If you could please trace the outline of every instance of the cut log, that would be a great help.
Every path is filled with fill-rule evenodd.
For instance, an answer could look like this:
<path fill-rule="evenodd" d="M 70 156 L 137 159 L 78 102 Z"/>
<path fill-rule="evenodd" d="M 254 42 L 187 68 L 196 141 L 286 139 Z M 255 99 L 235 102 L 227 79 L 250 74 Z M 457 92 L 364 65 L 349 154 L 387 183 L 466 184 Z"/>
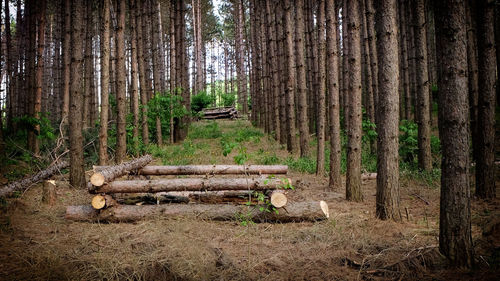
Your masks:
<path fill-rule="evenodd" d="M 50 206 L 54 206 L 56 202 L 56 185 L 54 180 L 48 180 L 44 182 L 42 193 L 42 202 Z"/>
<path fill-rule="evenodd" d="M 18 181 L 8 184 L 0 188 L 0 197 L 8 195 L 15 191 L 20 191 L 24 190 L 28 188 L 33 184 L 50 177 L 58 171 L 65 168 L 69 166 L 68 161 L 62 161 L 48 167 L 47 169 L 43 170 L 36 174 Z"/>
<path fill-rule="evenodd" d="M 189 203 L 190 199 L 185 196 L 180 196 L 165 194 L 154 193 L 156 194 L 143 193 L 145 194 L 137 196 L 128 196 L 124 197 L 120 196 L 120 198 L 116 198 L 117 202 L 121 204 L 125 204 L 130 205 L 135 204 L 139 205 L 146 204 L 152 204 L 175 203 Z"/>
<path fill-rule="evenodd" d="M 138 170 L 131 171 L 136 174 L 143 175 L 217 175 L 240 174 L 249 174 L 253 175 L 258 174 L 272 174 L 276 175 L 287 174 L 288 166 L 284 165 L 211 165 L 187 165 L 183 166 L 146 166 Z M 97 173 L 113 166 L 94 166 L 94 172 Z"/>
<path fill-rule="evenodd" d="M 327 214 L 324 212 L 320 202 L 298 202 L 288 203 L 286 207 L 277 209 L 277 212 L 260 211 L 260 208 L 266 206 L 251 206 L 216 204 L 212 205 L 206 204 L 184 204 L 180 205 L 176 204 L 152 205 L 142 206 L 117 205 L 107 209 L 97 210 L 88 205 L 80 206 L 68 206 L 66 210 L 66 219 L 77 221 L 125 222 L 132 222 L 152 217 L 163 216 L 167 218 L 173 218 L 182 216 L 195 217 L 202 219 L 221 220 L 251 220 L 255 222 L 291 222 L 314 221 L 327 219 Z"/>
<path fill-rule="evenodd" d="M 285 206 L 287 203 L 287 199 L 286 195 L 282 192 L 277 191 L 273 191 L 270 196 L 270 201 L 272 205 L 276 208 L 280 208 Z"/>
<path fill-rule="evenodd" d="M 90 181 L 94 186 L 98 187 L 119 177 L 128 174 L 131 170 L 135 170 L 143 167 L 153 160 L 150 154 L 140 157 L 131 161 L 127 162 L 114 166 L 110 166 L 106 169 L 102 169 L 98 172 L 96 172 L 91 176 Z"/>
<path fill-rule="evenodd" d="M 261 178 L 257 179 L 243 178 L 234 178 L 230 179 L 226 178 L 210 178 L 206 179 L 196 178 L 183 178 L 179 179 L 142 180 L 114 181 L 99 187 L 90 192 L 103 193 L 136 193 L 145 192 L 150 193 L 176 191 L 204 191 L 227 190 L 257 190 L 278 189 L 292 182 L 290 179 L 269 179 Z"/>
<path fill-rule="evenodd" d="M 94 209 L 101 209 L 105 207 L 106 203 L 105 197 L 101 195 L 97 195 L 92 198 L 91 204 Z"/>

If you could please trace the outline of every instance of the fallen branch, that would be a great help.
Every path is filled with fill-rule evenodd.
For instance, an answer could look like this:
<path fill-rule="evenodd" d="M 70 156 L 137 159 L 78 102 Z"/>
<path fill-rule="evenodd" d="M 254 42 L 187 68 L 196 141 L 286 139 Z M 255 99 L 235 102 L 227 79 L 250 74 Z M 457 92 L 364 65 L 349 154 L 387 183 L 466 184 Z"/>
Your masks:
<path fill-rule="evenodd" d="M 256 222 L 289 222 L 316 221 L 328 218 L 320 206 L 320 202 L 315 202 L 300 202 L 290 203 L 284 208 L 279 208 L 277 212 L 273 212 L 261 211 L 261 208 L 266 208 L 266 206 L 250 206 L 219 204 L 171 204 L 139 206 L 127 205 L 118 205 L 102 210 L 96 210 L 91 205 L 75 206 L 67 206 L 65 219 L 76 221 L 107 222 L 131 222 L 153 217 L 160 216 L 171 218 L 177 217 L 192 216 L 203 219 L 220 220 L 250 220 Z"/>
<path fill-rule="evenodd" d="M 48 178 L 58 171 L 69 166 L 69 163 L 66 161 L 61 161 L 61 162 L 51 165 L 46 169 L 41 171 L 36 174 L 20 180 L 14 182 L 6 185 L 0 188 L 0 196 L 6 196 L 10 194 L 15 191 L 20 191 L 24 190 L 28 188 L 32 185 L 38 182 Z"/>
<path fill-rule="evenodd" d="M 430 205 L 430 202 L 426 200 L 426 199 L 415 193 L 412 194 L 412 195 L 424 202 L 426 205 Z"/>

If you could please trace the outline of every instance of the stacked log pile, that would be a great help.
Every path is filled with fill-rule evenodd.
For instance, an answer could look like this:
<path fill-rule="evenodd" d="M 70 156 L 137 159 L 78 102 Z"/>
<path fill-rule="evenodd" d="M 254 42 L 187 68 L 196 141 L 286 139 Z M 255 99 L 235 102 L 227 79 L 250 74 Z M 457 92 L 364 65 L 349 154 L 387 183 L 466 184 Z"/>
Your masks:
<path fill-rule="evenodd" d="M 210 108 L 204 109 L 202 110 L 203 116 L 202 118 L 211 120 L 212 119 L 231 119 L 238 118 L 238 114 L 237 110 L 233 107 L 221 107 L 219 108 Z"/>
<path fill-rule="evenodd" d="M 324 201 L 316 202 L 289 202 L 286 195 L 287 190 L 291 185 L 291 180 L 285 177 L 289 167 L 280 165 L 205 165 L 175 166 L 146 166 L 152 159 L 149 155 L 115 166 L 95 166 L 89 185 L 89 192 L 95 194 L 90 205 L 78 206 L 67 206 L 66 219 L 78 221 L 129 222 L 153 216 L 164 216 L 168 217 L 187 216 L 217 220 L 235 220 L 243 218 L 259 222 L 279 222 L 312 221 L 328 218 L 328 206 Z M 130 178 L 126 180 L 116 180 L 125 174 Z M 235 177 L 215 177 L 219 175 L 232 175 Z M 137 175 L 148 179 L 136 179 Z M 182 176 L 182 178 L 170 178 L 173 176 Z M 151 180 L 151 176 L 158 177 Z"/>

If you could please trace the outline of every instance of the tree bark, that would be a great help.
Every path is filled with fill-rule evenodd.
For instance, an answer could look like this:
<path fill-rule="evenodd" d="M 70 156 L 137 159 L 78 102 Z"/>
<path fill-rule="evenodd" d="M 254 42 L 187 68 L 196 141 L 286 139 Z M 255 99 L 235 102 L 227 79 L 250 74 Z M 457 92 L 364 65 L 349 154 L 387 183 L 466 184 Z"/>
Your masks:
<path fill-rule="evenodd" d="M 116 163 L 120 164 L 125 160 L 126 154 L 126 95 L 125 97 L 126 89 L 126 79 L 125 56 L 125 40 L 124 36 L 125 22 L 126 4 L 125 0 L 118 0 L 117 11 L 118 24 L 117 27 L 115 41 L 117 53 L 116 65 L 117 85 L 116 97 L 117 103 L 117 135 L 116 158 Z"/>
<path fill-rule="evenodd" d="M 478 72 L 477 39 L 477 26 L 476 19 L 477 7 L 476 1 L 467 1 L 466 4 L 467 28 L 467 51 L 468 73 L 469 106 L 470 116 L 470 126 L 473 152 L 472 155 L 472 161 L 477 162 L 479 149 L 478 146 L 478 136 L 479 136 L 477 124 L 478 118 Z"/>
<path fill-rule="evenodd" d="M 305 31 L 304 10 L 304 0 L 298 0 L 296 6 L 296 44 L 297 68 L 298 104 L 297 111 L 299 122 L 300 148 L 300 156 L 305 157 L 309 156 L 309 132 L 307 116 L 307 92 L 306 71 L 305 44 L 305 39 L 304 35 Z"/>
<path fill-rule="evenodd" d="M 48 178 L 57 172 L 69 166 L 69 163 L 66 161 L 62 161 L 50 166 L 34 175 L 28 177 L 14 182 L 4 186 L 0 188 L 0 197 L 8 195 L 15 191 L 22 191 L 28 188 L 32 185 L 38 182 Z"/>
<path fill-rule="evenodd" d="M 361 189 L 361 156 L 362 150 L 361 145 L 362 123 L 361 92 L 361 63 L 360 40 L 360 22 L 358 0 L 347 0 L 347 11 L 349 11 L 347 15 L 347 35 L 349 54 L 348 53 L 349 71 L 348 96 L 349 100 L 348 121 L 348 131 L 347 164 L 346 196 L 347 200 L 354 201 L 363 201 Z"/>
<path fill-rule="evenodd" d="M 137 35 L 136 31 L 137 27 L 136 20 L 134 12 L 137 8 L 136 0 L 131 0 L 130 3 L 131 5 L 129 13 L 129 22 L 131 53 L 131 60 L 130 64 L 131 74 L 131 94 L 130 92 L 131 99 L 133 119 L 133 130 L 132 139 L 135 155 L 137 156 L 139 152 L 139 107 L 138 84 L 138 75 L 137 42 Z"/>
<path fill-rule="evenodd" d="M 329 187 L 334 190 L 338 190 L 341 186 L 341 151 L 340 134 L 341 130 L 340 125 L 339 83 L 339 55 L 337 51 L 338 36 L 337 31 L 338 24 L 337 20 L 335 2 L 334 0 L 326 0 L 326 31 L 328 35 L 326 43 L 327 43 L 327 60 L 328 78 L 329 114 L 329 121 L 330 126 L 329 130 L 330 138 L 330 162 Z"/>
<path fill-rule="evenodd" d="M 101 21 L 101 32 L 100 45 L 101 61 L 100 59 L 101 67 L 101 83 L 100 87 L 101 95 L 100 124 L 99 143 L 99 165 L 106 165 L 108 161 L 107 147 L 108 129 L 109 96 L 109 71 L 110 49 L 110 1 L 104 0 L 102 4 Z"/>
<path fill-rule="evenodd" d="M 293 39 L 294 25 L 292 21 L 293 6 L 289 0 L 284 0 L 284 6 L 285 10 L 284 17 L 284 29 L 286 36 L 285 40 L 286 52 L 287 77 L 288 79 L 286 87 L 286 121 L 288 137 L 287 138 L 287 150 L 290 152 L 295 152 L 297 147 L 295 133 L 295 90 L 296 80 L 295 57 Z"/>
<path fill-rule="evenodd" d="M 372 80 L 372 89 L 373 109 L 376 113 L 377 107 L 379 95 L 378 82 L 378 59 L 377 54 L 375 32 L 374 15 L 375 11 L 373 3 L 374 0 L 365 0 L 365 5 L 367 25 L 367 32 L 369 48 L 370 61 L 370 65 Z M 371 122 L 377 123 L 375 120 Z"/>
<path fill-rule="evenodd" d="M 145 146 L 149 145 L 149 139 L 148 116 L 148 110 L 147 106 L 149 89 L 150 89 L 149 80 L 146 76 L 145 66 L 144 51 L 145 53 L 144 46 L 143 33 L 142 28 L 140 28 L 141 21 L 142 1 L 134 0 L 136 4 L 135 15 L 135 20 L 136 28 L 135 28 L 137 43 L 137 55 L 140 87 L 141 111 L 142 114 L 141 125 L 142 140 Z"/>
<path fill-rule="evenodd" d="M 411 120 L 411 107 L 410 84 L 409 80 L 410 78 L 409 73 L 408 54 L 407 35 L 408 37 L 407 30 L 407 20 L 405 16 L 405 8 L 406 2 L 402 1 L 399 4 L 399 14 L 401 34 L 401 43 L 400 41 L 401 49 L 401 54 L 402 72 L 401 74 L 403 82 L 404 101 L 404 105 L 405 119 L 407 120 Z"/>
<path fill-rule="evenodd" d="M 316 94 L 317 96 L 318 117 L 317 122 L 317 164 L 316 175 L 323 175 L 325 171 L 325 139 L 326 111 L 325 113 L 326 105 L 326 66 L 325 67 L 326 56 L 325 21 L 325 0 L 318 1 L 317 31 L 318 51 L 318 85 Z"/>
<path fill-rule="evenodd" d="M 176 179 L 144 180 L 113 181 L 99 187 L 90 191 L 97 193 L 136 193 L 145 192 L 152 193 L 159 192 L 182 191 L 205 191 L 228 190 L 260 190 L 277 189 L 292 183 L 289 179 L 273 179 L 259 178 L 255 179 L 245 178 L 210 178 L 206 179 L 198 178 L 178 178 Z"/>
<path fill-rule="evenodd" d="M 108 183 L 116 178 L 124 175 L 129 173 L 130 171 L 144 167 L 146 165 L 153 160 L 150 155 L 146 155 L 128 162 L 122 163 L 118 165 L 114 166 L 109 166 L 106 168 L 101 169 L 95 173 L 91 176 L 90 181 L 94 186 L 101 186 L 106 183 Z"/>
<path fill-rule="evenodd" d="M 35 84 L 36 90 L 35 94 L 34 107 L 34 118 L 40 120 L 40 115 L 42 107 L 42 93 L 43 79 L 44 59 L 43 57 L 45 45 L 45 25 L 46 19 L 45 19 L 47 3 L 46 0 L 40 0 L 37 6 L 38 10 L 38 33 L 37 58 Z M 35 135 L 33 144 L 32 151 L 35 155 L 39 155 L 40 146 L 40 142 L 37 136 L 40 135 L 40 125 L 34 125 L 34 131 Z"/>
<path fill-rule="evenodd" d="M 279 222 L 283 223 L 290 222 L 315 221 L 327 219 L 328 217 L 323 210 L 320 202 L 297 202 L 287 204 L 285 208 L 278 208 L 276 212 L 259 211 L 261 206 L 248 206 L 221 204 L 186 204 L 178 205 L 172 204 L 141 206 L 118 205 L 100 212 L 89 205 L 77 206 L 67 206 L 65 218 L 69 220 L 80 221 L 121 222 L 131 222 L 140 220 L 149 217 L 164 216 L 173 218 L 178 217 L 192 216 L 200 219 L 223 220 L 250 220 L 256 222 Z"/>
<path fill-rule="evenodd" d="M 440 222 L 439 247 L 441 252 L 448 258 L 452 265 L 463 267 L 471 267 L 473 262 L 473 248 L 471 230 L 469 173 L 469 143 L 467 83 L 467 71 L 466 44 L 465 1 L 447 0 L 436 3 L 436 36 L 438 43 L 437 50 L 440 63 L 441 78 L 438 85 L 440 90 L 439 99 L 439 130 L 442 148 L 442 163 L 440 209 Z"/>
<path fill-rule="evenodd" d="M 481 198 L 486 199 L 493 199 L 496 197 L 495 178 L 495 167 L 494 163 L 495 157 L 495 130 L 496 74 L 497 69 L 494 35 L 494 1 L 483 0 L 478 2 L 478 30 L 477 34 L 478 38 L 478 110 L 478 126 L 477 130 L 478 136 L 478 148 L 476 168 L 476 195 Z"/>
<path fill-rule="evenodd" d="M 71 36 L 72 50 L 70 86 L 70 102 L 69 121 L 70 161 L 70 183 L 73 187 L 84 188 L 85 184 L 84 158 L 83 151 L 83 137 L 82 133 L 83 125 L 82 118 L 83 96 L 81 85 L 82 81 L 83 47 L 82 37 L 84 33 L 83 15 L 85 12 L 85 1 L 81 0 L 72 1 L 71 19 Z"/>
<path fill-rule="evenodd" d="M 379 81 L 378 85 L 381 95 L 379 95 L 377 110 L 377 132 L 378 136 L 377 140 L 377 180 L 376 203 L 376 216 L 382 220 L 391 219 L 397 221 L 401 221 L 401 214 L 399 208 L 400 197 L 399 190 L 399 154 L 398 150 L 399 120 L 399 94 L 398 89 L 399 77 L 397 18 L 397 5 L 396 0 L 376 0 L 376 28 L 378 36 L 377 41 L 377 57 L 380 58 L 378 66 Z"/>
<path fill-rule="evenodd" d="M 432 170 L 432 159 L 430 141 L 431 133 L 430 135 L 431 126 L 429 112 L 429 108 L 430 104 L 429 99 L 429 85 L 427 43 L 424 0 L 413 0 L 412 10 L 414 13 L 413 18 L 414 24 L 415 61 L 417 76 L 416 74 L 417 90 L 417 116 L 416 120 L 418 125 L 418 162 L 420 170 L 428 171 Z"/>

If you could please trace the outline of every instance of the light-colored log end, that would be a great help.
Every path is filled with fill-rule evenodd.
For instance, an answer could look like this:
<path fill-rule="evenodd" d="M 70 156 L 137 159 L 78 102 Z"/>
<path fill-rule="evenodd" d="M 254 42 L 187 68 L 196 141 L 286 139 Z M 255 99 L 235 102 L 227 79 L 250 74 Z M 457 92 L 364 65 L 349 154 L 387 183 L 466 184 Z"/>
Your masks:
<path fill-rule="evenodd" d="M 284 207 L 287 203 L 287 198 L 285 194 L 280 192 L 273 192 L 270 197 L 271 204 L 275 207 L 278 208 Z"/>
<path fill-rule="evenodd" d="M 104 176 L 100 173 L 95 173 L 91 176 L 90 181 L 94 186 L 98 186 L 98 187 L 103 185 L 105 181 L 105 180 Z"/>
<path fill-rule="evenodd" d="M 321 209 L 327 218 L 329 218 L 329 209 L 328 205 L 325 201 L 321 200 L 320 203 L 320 205 Z"/>
<path fill-rule="evenodd" d="M 44 182 L 44 183 L 42 191 L 42 202 L 51 206 L 55 205 L 56 201 L 56 185 L 55 180 L 48 180 Z"/>
<path fill-rule="evenodd" d="M 106 204 L 106 200 L 104 196 L 100 195 L 97 195 L 92 198 L 91 204 L 94 209 L 100 209 L 104 208 Z"/>

